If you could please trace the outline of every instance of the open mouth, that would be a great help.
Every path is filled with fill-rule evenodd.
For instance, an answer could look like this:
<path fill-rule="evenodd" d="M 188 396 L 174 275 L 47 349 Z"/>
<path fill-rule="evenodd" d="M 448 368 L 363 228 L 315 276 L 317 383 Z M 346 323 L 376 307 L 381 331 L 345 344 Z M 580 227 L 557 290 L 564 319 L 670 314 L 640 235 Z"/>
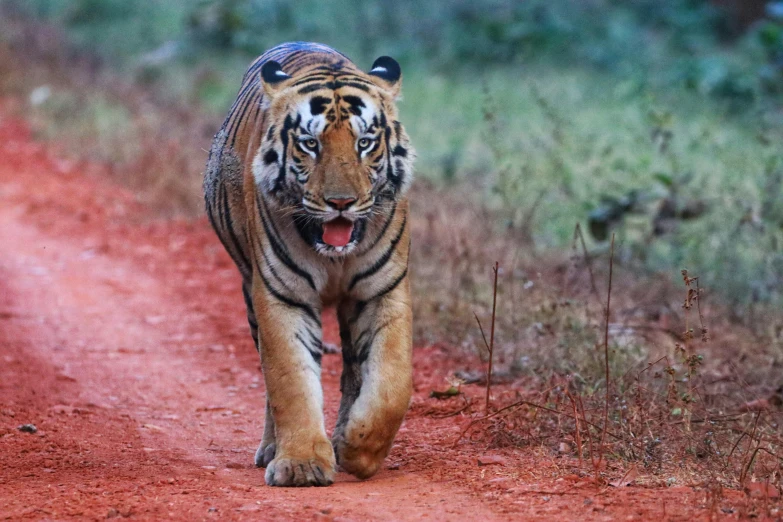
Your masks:
<path fill-rule="evenodd" d="M 343 217 L 338 217 L 322 224 L 323 230 L 322 241 L 325 243 L 334 247 L 344 247 L 350 242 L 354 228 L 354 223 Z"/>

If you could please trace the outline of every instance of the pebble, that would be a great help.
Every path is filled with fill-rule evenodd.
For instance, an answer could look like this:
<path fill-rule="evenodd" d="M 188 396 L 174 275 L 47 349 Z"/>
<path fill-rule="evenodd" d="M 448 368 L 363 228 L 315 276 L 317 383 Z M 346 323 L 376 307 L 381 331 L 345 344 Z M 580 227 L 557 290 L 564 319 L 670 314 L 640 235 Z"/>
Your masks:
<path fill-rule="evenodd" d="M 33 424 L 25 424 L 18 426 L 18 430 L 22 432 L 27 433 L 33 434 L 37 432 L 37 427 Z"/>

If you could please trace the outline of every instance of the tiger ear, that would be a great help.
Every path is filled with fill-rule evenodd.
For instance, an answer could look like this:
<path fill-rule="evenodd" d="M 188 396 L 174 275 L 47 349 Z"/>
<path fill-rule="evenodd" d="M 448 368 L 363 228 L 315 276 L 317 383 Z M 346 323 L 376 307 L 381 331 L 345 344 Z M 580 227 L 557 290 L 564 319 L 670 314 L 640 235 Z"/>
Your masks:
<path fill-rule="evenodd" d="M 286 80 L 291 79 L 291 77 L 283 71 L 281 65 L 276 61 L 270 60 L 263 64 L 261 71 L 261 77 L 264 90 L 267 96 L 271 97 L 281 90 L 282 87 Z"/>
<path fill-rule="evenodd" d="M 389 56 L 382 56 L 375 60 L 369 73 L 373 78 L 374 83 L 383 89 L 389 91 L 395 99 L 400 93 L 402 83 L 402 75 L 400 66 L 398 62 Z"/>

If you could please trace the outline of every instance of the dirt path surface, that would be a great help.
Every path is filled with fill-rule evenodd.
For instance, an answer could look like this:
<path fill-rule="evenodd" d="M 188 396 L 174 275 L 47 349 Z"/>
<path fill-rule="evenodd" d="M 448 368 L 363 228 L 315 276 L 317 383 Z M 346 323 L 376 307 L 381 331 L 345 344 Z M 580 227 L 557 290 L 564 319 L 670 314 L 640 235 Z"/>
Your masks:
<path fill-rule="evenodd" d="M 572 472 L 573 461 L 545 448 L 491 450 L 468 441 L 451 448 L 468 419 L 458 414 L 440 419 L 438 414 L 459 409 L 458 399 L 441 402 L 427 396 L 463 363 L 448 350 L 434 345 L 415 350 L 415 398 L 383 472 L 363 483 L 341 473 L 330 488 L 289 489 L 265 487 L 262 472 L 251 465 L 263 426 L 263 380 L 246 325 L 238 274 L 204 220 L 191 223 L 151 220 L 131 195 L 101 179 L 97 166 L 69 163 L 32 139 L 25 124 L 0 112 L 0 520 L 98 519 L 124 517 L 140 520 L 243 520 L 292 519 L 339 520 L 690 519 L 708 516 L 705 491 L 694 488 L 598 488 L 583 474 Z M 325 355 L 323 378 L 328 426 L 334 424 L 339 398 L 340 356 Z M 737 517 L 741 495 L 724 494 L 720 517 Z M 326 315 L 325 340 L 337 342 L 335 319 Z M 35 424 L 35 434 L 17 429 L 24 424 Z"/>

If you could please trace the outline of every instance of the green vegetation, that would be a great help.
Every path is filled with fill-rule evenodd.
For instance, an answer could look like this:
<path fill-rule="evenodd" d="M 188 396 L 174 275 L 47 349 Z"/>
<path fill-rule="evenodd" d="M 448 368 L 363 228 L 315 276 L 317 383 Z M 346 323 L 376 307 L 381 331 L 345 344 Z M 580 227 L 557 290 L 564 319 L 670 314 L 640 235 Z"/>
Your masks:
<path fill-rule="evenodd" d="M 778 3 L 769 3 L 766 17 L 747 27 L 736 13 L 714 5 L 742 6 L 742 2 L 713 2 L 694 0 L 574 0 L 514 2 L 510 0 L 421 2 L 231 0 L 164 2 L 157 0 L 27 0 L 23 3 L 4 0 L 31 15 L 57 23 L 77 46 L 96 52 L 122 74 L 169 99 L 196 107 L 218 121 L 232 100 L 244 68 L 254 55 L 283 40 L 315 40 L 336 46 L 367 66 L 379 54 L 390 54 L 401 60 L 406 77 L 401 111 L 420 154 L 419 175 L 439 186 L 466 184 L 484 191 L 486 205 L 502 216 L 520 246 L 539 250 L 569 245 L 575 222 L 589 223 L 594 248 L 603 248 L 609 231 L 618 232 L 618 260 L 673 275 L 685 266 L 700 274 L 703 286 L 720 290 L 742 314 L 750 303 L 783 304 L 783 118 L 780 109 L 783 80 L 783 24 Z M 107 128 L 103 118 L 124 112 L 102 100 L 93 126 L 98 134 L 123 133 L 125 125 Z"/>

